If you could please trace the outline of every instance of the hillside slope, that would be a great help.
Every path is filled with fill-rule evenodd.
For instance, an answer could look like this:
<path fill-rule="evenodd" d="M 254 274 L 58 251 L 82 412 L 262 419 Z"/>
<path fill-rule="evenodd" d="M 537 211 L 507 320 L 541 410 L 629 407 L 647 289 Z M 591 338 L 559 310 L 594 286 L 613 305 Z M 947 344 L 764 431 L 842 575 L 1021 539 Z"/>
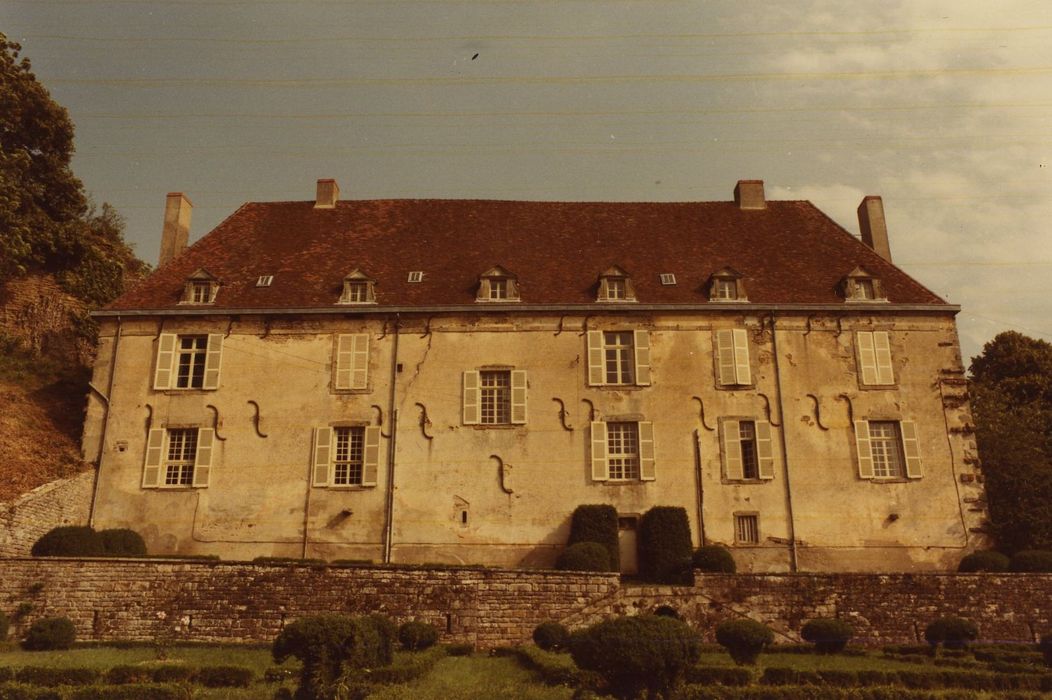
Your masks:
<path fill-rule="evenodd" d="M 12 347 L 0 347 L 0 414 L 0 502 L 8 501 L 40 485 L 88 469 L 91 465 L 81 462 L 79 445 L 87 385 L 87 373 L 83 367 L 67 367 L 31 359 Z"/>

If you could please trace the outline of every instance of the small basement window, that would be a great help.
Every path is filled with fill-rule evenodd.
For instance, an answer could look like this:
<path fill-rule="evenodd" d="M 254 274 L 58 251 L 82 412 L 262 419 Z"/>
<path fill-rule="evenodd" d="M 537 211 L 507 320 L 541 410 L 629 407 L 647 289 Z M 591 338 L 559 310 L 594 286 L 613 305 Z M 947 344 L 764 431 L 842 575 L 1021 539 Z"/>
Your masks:
<path fill-rule="evenodd" d="M 754 513 L 746 514 L 735 514 L 735 544 L 749 544 L 754 545 L 759 543 L 758 515 Z"/>
<path fill-rule="evenodd" d="M 273 275 L 262 275 L 257 278 L 256 287 L 268 287 L 272 285 L 273 279 Z"/>

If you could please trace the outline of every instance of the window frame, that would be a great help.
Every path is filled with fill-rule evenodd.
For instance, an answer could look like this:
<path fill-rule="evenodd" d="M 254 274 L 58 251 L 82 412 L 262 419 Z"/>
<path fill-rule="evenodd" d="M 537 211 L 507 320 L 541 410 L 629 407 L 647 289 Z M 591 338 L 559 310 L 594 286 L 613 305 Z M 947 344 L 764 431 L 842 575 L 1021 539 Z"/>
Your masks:
<path fill-rule="evenodd" d="M 714 303 L 737 303 L 748 302 L 746 291 L 742 274 L 729 267 L 714 272 L 710 277 L 706 285 L 708 300 Z M 720 292 L 726 288 L 730 295 L 725 295 Z"/>
<path fill-rule="evenodd" d="M 222 364 L 223 335 L 210 333 L 160 333 L 157 339 L 157 346 L 152 387 L 154 391 L 176 391 L 181 392 L 204 391 L 216 391 L 219 387 Z M 193 374 L 194 362 L 192 357 L 202 354 L 204 358 L 202 376 L 200 385 L 194 385 Z M 180 385 L 180 371 L 183 359 L 187 354 L 191 357 L 189 378 L 186 385 Z M 196 339 L 205 338 L 204 349 L 182 348 L 183 340 Z"/>
<path fill-rule="evenodd" d="M 775 481 L 777 461 L 774 440 L 773 427 L 769 421 L 760 420 L 752 416 L 725 416 L 718 420 L 721 468 L 721 478 L 724 483 L 745 484 L 759 484 Z M 748 476 L 745 467 L 745 458 L 742 446 L 746 438 L 751 446 L 755 460 L 755 476 Z M 742 424 L 750 424 L 752 433 L 751 439 L 743 436 Z"/>
<path fill-rule="evenodd" d="M 333 432 L 331 478 L 330 486 L 335 488 L 362 487 L 365 476 L 365 425 L 339 425 L 333 427 Z M 341 460 L 341 440 L 344 444 L 346 458 Z M 340 476 L 341 464 L 346 468 L 346 473 L 342 480 Z M 354 441 L 357 441 L 357 457 L 353 457 Z M 356 467 L 357 475 L 356 480 L 351 480 L 352 472 Z"/>
<path fill-rule="evenodd" d="M 496 266 L 480 275 L 476 296 L 476 303 L 492 303 L 497 304 L 521 302 L 516 276 L 500 266 Z M 496 292 L 500 296 L 493 296 Z"/>
<path fill-rule="evenodd" d="M 714 328 L 712 343 L 716 385 L 718 389 L 732 390 L 755 386 L 755 380 L 752 370 L 752 358 L 753 354 L 748 329 L 744 328 Z"/>
<path fill-rule="evenodd" d="M 599 483 L 615 485 L 627 485 L 656 481 L 656 457 L 654 424 L 650 421 L 640 420 L 636 417 L 626 417 L 610 416 L 608 421 L 593 421 L 590 425 L 589 441 L 591 448 L 589 460 L 591 481 Z M 635 428 L 638 462 L 638 477 L 631 478 L 621 477 L 611 477 L 610 463 L 611 447 L 608 426 L 612 424 L 633 424 Z"/>
<path fill-rule="evenodd" d="M 860 330 L 855 332 L 855 343 L 858 379 L 859 386 L 863 389 L 880 389 L 893 388 L 897 386 L 890 331 L 866 331 Z"/>
<path fill-rule="evenodd" d="M 185 490 L 209 487 L 210 476 L 214 466 L 215 430 L 195 425 L 169 425 L 161 428 L 149 428 L 144 454 L 143 469 L 140 484 L 141 489 L 173 490 Z M 183 454 L 174 460 L 171 455 L 172 434 L 186 435 L 191 431 L 194 433 L 192 461 Z M 174 465 L 178 471 L 177 481 L 169 483 L 169 472 Z M 186 441 L 185 436 L 181 441 L 185 449 Z"/>
<path fill-rule="evenodd" d="M 526 370 L 504 365 L 488 365 L 471 370 L 464 371 L 462 375 L 461 420 L 464 425 L 484 429 L 495 429 L 521 427 L 527 424 L 528 414 L 528 376 Z M 484 421 L 484 399 L 483 374 L 508 374 L 507 397 L 508 421 L 492 422 Z M 492 390 L 497 387 L 487 387 Z"/>
<path fill-rule="evenodd" d="M 876 483 L 903 483 L 923 479 L 923 460 L 920 450 L 920 441 L 916 421 L 876 416 L 854 421 L 856 466 L 859 479 Z M 894 435 L 890 437 L 886 435 L 880 436 L 881 444 L 887 447 L 889 439 L 900 466 L 900 472 L 896 474 L 877 474 L 877 463 L 873 446 L 874 440 L 872 425 L 893 426 Z M 887 450 L 882 450 L 882 454 L 887 454 Z"/>
<path fill-rule="evenodd" d="M 741 546 L 754 547 L 760 545 L 761 540 L 760 533 L 759 511 L 735 511 L 733 515 L 734 543 L 737 546 Z M 751 529 L 755 539 L 748 539 L 742 536 L 742 529 L 739 524 L 746 519 L 751 519 L 752 523 Z"/>
<path fill-rule="evenodd" d="M 639 424 L 635 421 L 607 421 L 607 442 L 608 482 L 632 482 L 641 480 L 641 458 Z M 618 475 L 615 475 L 615 460 L 618 467 Z M 621 448 L 615 451 L 615 447 Z"/>
<path fill-rule="evenodd" d="M 621 389 L 650 386 L 652 382 L 651 344 L 648 330 L 605 329 L 603 330 L 591 330 L 586 333 L 587 383 L 590 387 Z M 631 345 L 608 342 L 614 335 L 630 334 Z M 623 363 L 625 352 L 630 360 L 630 379 L 626 381 Z M 609 381 L 611 359 L 613 360 L 616 382 Z M 620 353 L 611 358 L 608 356 L 610 351 L 621 349 Z"/>
<path fill-rule="evenodd" d="M 371 353 L 371 339 L 369 333 L 344 333 L 334 335 L 333 348 L 331 388 L 333 393 L 344 394 L 367 393 L 371 391 L 369 382 Z"/>
<path fill-rule="evenodd" d="M 311 488 L 331 488 L 339 490 L 363 490 L 375 488 L 379 480 L 380 445 L 382 437 L 380 427 L 364 421 L 352 421 L 335 423 L 314 428 L 312 437 Z M 363 430 L 362 453 L 362 471 L 361 482 L 356 484 L 336 483 L 337 433 L 343 428 Z"/>

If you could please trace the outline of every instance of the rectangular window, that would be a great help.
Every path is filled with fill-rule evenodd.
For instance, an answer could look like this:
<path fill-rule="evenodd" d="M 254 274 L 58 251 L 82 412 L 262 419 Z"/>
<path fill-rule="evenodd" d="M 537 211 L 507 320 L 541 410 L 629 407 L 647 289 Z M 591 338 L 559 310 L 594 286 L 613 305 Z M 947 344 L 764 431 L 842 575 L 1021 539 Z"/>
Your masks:
<path fill-rule="evenodd" d="M 489 279 L 489 299 L 494 300 L 507 300 L 509 297 L 509 282 L 507 279 L 495 278 Z"/>
<path fill-rule="evenodd" d="M 735 544 L 759 544 L 758 515 L 754 514 L 735 514 Z"/>
<path fill-rule="evenodd" d="M 759 479 L 759 468 L 755 424 L 753 421 L 739 421 L 739 436 L 742 462 L 743 478 L 748 479 Z"/>
<path fill-rule="evenodd" d="M 175 388 L 203 388 L 208 345 L 208 336 L 179 336 L 176 365 L 177 367 Z"/>
<path fill-rule="evenodd" d="M 268 287 L 272 285 L 273 279 L 273 275 L 262 275 L 257 278 L 256 287 Z"/>
<path fill-rule="evenodd" d="M 338 391 L 368 389 L 369 351 L 369 334 L 339 334 L 336 338 L 333 368 L 334 373 L 333 388 Z"/>
<path fill-rule="evenodd" d="M 866 300 L 874 300 L 877 298 L 875 285 L 873 279 L 863 279 L 865 278 L 856 280 L 857 297 Z"/>
<path fill-rule="evenodd" d="M 609 467 L 609 480 L 634 480 L 640 478 L 640 463 L 639 436 L 637 423 L 631 422 L 608 422 L 607 427 L 607 456 Z"/>
<path fill-rule="evenodd" d="M 676 278 L 674 273 L 660 273 L 660 280 L 661 284 L 667 286 L 671 286 L 676 285 Z"/>
<path fill-rule="evenodd" d="M 720 278 L 714 279 L 713 298 L 721 300 L 732 300 L 737 299 L 737 283 L 735 279 Z"/>
<path fill-rule="evenodd" d="M 408 275 L 408 283 L 418 283 L 422 282 L 423 276 L 423 271 L 411 271 Z"/>
<path fill-rule="evenodd" d="M 335 427 L 335 454 L 333 464 L 333 485 L 361 485 L 363 480 L 365 431 L 365 427 Z"/>
<path fill-rule="evenodd" d="M 366 303 L 370 301 L 369 296 L 369 282 L 348 282 L 346 286 L 344 299 L 345 303 Z"/>
<path fill-rule="evenodd" d="M 503 370 L 480 372 L 481 392 L 481 424 L 507 424 L 511 422 L 511 372 Z"/>
<path fill-rule="evenodd" d="M 627 283 L 625 279 L 617 278 L 606 278 L 606 284 L 607 300 L 627 300 Z"/>
<path fill-rule="evenodd" d="M 634 383 L 634 355 L 633 332 L 603 332 L 603 345 L 605 368 L 605 384 L 610 385 L 629 385 Z"/>
<path fill-rule="evenodd" d="M 748 335 L 745 329 L 737 328 L 733 329 L 723 329 L 715 331 L 716 351 L 715 356 L 716 364 L 717 384 L 724 386 L 746 386 L 752 384 Z"/>
<path fill-rule="evenodd" d="M 195 459 L 197 451 L 198 435 L 198 428 L 186 428 L 168 430 L 168 440 L 167 457 L 165 461 L 165 475 L 164 486 L 191 486 L 193 482 Z"/>
<path fill-rule="evenodd" d="M 862 385 L 894 385 L 894 372 L 892 364 L 889 333 L 885 331 L 860 331 L 855 334 Z"/>
<path fill-rule="evenodd" d="M 902 442 L 898 423 L 893 421 L 870 421 L 869 425 L 870 443 L 873 467 L 873 477 L 878 478 L 897 478 L 903 476 L 903 465 Z"/>

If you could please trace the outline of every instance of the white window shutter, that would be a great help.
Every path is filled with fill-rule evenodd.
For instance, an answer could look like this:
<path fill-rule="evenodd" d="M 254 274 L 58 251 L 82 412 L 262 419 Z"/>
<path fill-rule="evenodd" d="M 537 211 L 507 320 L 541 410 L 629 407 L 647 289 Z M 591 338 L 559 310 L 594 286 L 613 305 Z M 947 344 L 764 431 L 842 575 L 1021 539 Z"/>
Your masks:
<path fill-rule="evenodd" d="M 481 400 L 480 375 L 479 371 L 465 371 L 463 374 L 463 423 L 466 425 L 476 425 L 480 423 Z"/>
<path fill-rule="evenodd" d="M 734 359 L 736 384 L 743 385 L 752 385 L 749 353 L 748 336 L 747 331 L 743 329 L 733 329 L 733 335 Z"/>
<path fill-rule="evenodd" d="M 207 390 L 213 390 L 218 389 L 219 385 L 223 340 L 223 334 L 208 334 L 207 347 L 204 376 L 203 377 L 203 388 Z"/>
<path fill-rule="evenodd" d="M 716 331 L 717 380 L 720 385 L 732 385 L 736 384 L 733 330 L 725 329 Z"/>
<path fill-rule="evenodd" d="M 160 474 L 164 453 L 166 431 L 162 429 L 150 429 L 146 447 L 142 483 L 142 488 L 157 488 L 160 483 Z"/>
<path fill-rule="evenodd" d="M 490 296 L 490 278 L 481 278 L 480 281 L 477 299 L 482 300 L 489 300 Z"/>
<path fill-rule="evenodd" d="M 722 420 L 721 425 L 721 449 L 723 456 L 726 480 L 740 480 L 744 478 L 743 471 L 743 464 L 740 440 L 740 426 L 738 420 Z"/>
<path fill-rule="evenodd" d="M 328 486 L 330 481 L 333 429 L 329 427 L 319 427 L 314 429 L 314 441 L 312 453 L 313 463 L 313 486 Z"/>
<path fill-rule="evenodd" d="M 377 477 L 380 458 L 380 426 L 365 426 L 364 433 L 363 470 L 362 483 L 363 486 L 375 486 L 377 483 Z"/>
<path fill-rule="evenodd" d="M 890 346 L 889 333 L 885 331 L 873 333 L 874 348 L 877 379 L 877 383 L 883 385 L 894 384 L 894 376 Z"/>
<path fill-rule="evenodd" d="M 192 486 L 196 488 L 202 488 L 209 486 L 211 468 L 212 468 L 214 448 L 214 429 L 198 429 L 197 447 L 194 464 Z"/>
<path fill-rule="evenodd" d="M 171 388 L 177 340 L 176 334 L 163 333 L 159 335 L 154 382 L 154 390 L 166 390 Z"/>
<path fill-rule="evenodd" d="M 868 421 L 854 421 L 856 437 L 856 443 L 858 458 L 858 472 L 861 479 L 872 479 L 874 475 L 871 445 Z"/>
<path fill-rule="evenodd" d="M 605 301 L 609 300 L 609 279 L 603 276 L 600 280 L 599 288 L 597 298 L 598 301 Z"/>
<path fill-rule="evenodd" d="M 365 389 L 368 385 L 369 347 L 369 334 L 356 334 L 352 336 L 351 365 L 351 388 L 356 389 Z"/>
<path fill-rule="evenodd" d="M 336 390 L 346 390 L 352 388 L 353 341 L 354 336 L 347 334 L 339 334 L 336 339 L 334 381 Z"/>
<path fill-rule="evenodd" d="M 514 370 L 510 372 L 511 386 L 511 424 L 525 424 L 527 421 L 527 374 L 526 370 Z"/>
<path fill-rule="evenodd" d="M 915 479 L 922 477 L 922 464 L 919 447 L 919 442 L 916 425 L 915 421 L 902 421 L 900 425 L 903 443 L 903 449 L 905 457 L 906 467 L 906 475 L 908 478 Z"/>
<path fill-rule="evenodd" d="M 656 478 L 656 465 L 654 439 L 654 431 L 652 422 L 638 422 L 639 442 L 640 472 L 640 479 L 643 481 L 654 481 Z"/>
<path fill-rule="evenodd" d="M 874 345 L 874 333 L 867 331 L 860 331 L 856 333 L 856 339 L 859 362 L 863 385 L 873 385 L 878 383 L 876 356 Z"/>
<path fill-rule="evenodd" d="M 607 426 L 605 422 L 595 421 L 591 423 L 591 475 L 593 481 L 607 481 L 609 477 L 609 467 L 607 451 Z"/>
<path fill-rule="evenodd" d="M 651 383 L 651 354 L 649 336 L 648 331 L 642 330 L 635 330 L 634 336 L 635 372 L 636 384 L 642 386 L 649 386 Z"/>
<path fill-rule="evenodd" d="M 768 421 L 758 421 L 755 423 L 757 452 L 758 460 L 758 475 L 760 479 L 774 479 L 774 468 L 773 443 L 771 425 Z"/>
<path fill-rule="evenodd" d="M 587 331 L 587 338 L 588 372 L 588 384 L 591 386 L 601 386 L 605 384 L 605 357 L 602 331 Z"/>

